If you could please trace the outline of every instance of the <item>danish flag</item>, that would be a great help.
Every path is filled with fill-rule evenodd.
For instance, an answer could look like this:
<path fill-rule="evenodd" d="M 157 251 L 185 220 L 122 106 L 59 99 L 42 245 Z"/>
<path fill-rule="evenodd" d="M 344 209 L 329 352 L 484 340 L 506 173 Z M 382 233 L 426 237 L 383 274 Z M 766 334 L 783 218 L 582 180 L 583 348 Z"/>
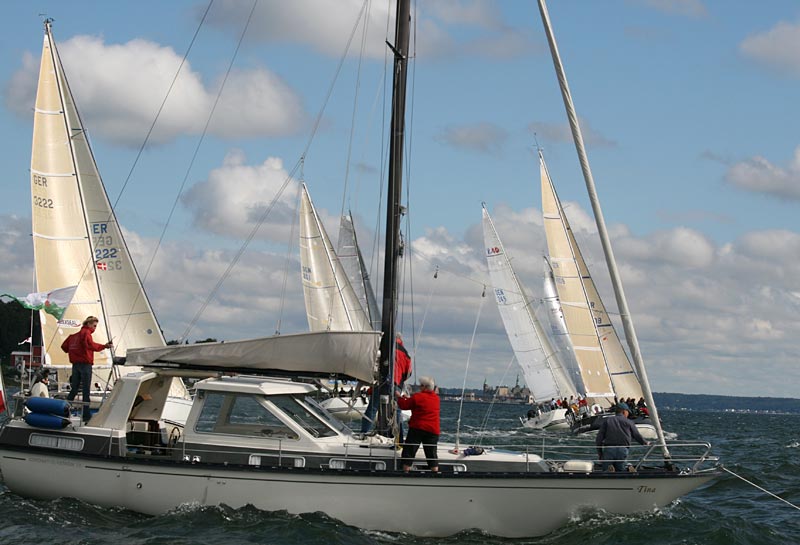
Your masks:
<path fill-rule="evenodd" d="M 99 270 L 106 271 L 108 268 L 107 264 L 104 262 L 98 262 L 97 265 L 97 269 Z"/>

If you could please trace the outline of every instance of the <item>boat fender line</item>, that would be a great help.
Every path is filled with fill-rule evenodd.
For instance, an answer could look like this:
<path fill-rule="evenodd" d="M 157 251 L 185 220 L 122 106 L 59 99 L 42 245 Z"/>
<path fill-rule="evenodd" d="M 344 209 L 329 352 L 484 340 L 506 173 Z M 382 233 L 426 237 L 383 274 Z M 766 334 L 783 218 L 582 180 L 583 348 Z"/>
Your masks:
<path fill-rule="evenodd" d="M 70 424 L 70 419 L 52 414 L 35 413 L 31 412 L 24 417 L 25 422 L 29 425 L 33 427 L 49 429 L 62 429 Z"/>
<path fill-rule="evenodd" d="M 70 405 L 67 401 L 58 399 L 39 397 L 30 397 L 25 402 L 25 407 L 33 413 L 47 415 L 51 415 L 67 417 L 69 416 Z"/>
<path fill-rule="evenodd" d="M 760 486 L 737 474 L 723 466 L 718 466 L 723 470 L 732 475 L 738 478 L 748 484 L 783 502 L 797 510 L 800 510 L 800 507 L 771 492 Z"/>

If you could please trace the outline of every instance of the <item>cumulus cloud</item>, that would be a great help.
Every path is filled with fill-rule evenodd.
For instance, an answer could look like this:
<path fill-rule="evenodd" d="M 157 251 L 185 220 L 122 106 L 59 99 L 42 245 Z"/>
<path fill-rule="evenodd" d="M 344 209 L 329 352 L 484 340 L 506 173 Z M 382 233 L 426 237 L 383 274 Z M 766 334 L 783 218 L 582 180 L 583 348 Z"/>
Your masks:
<path fill-rule="evenodd" d="M 294 222 L 297 199 L 297 183 L 285 169 L 281 159 L 272 157 L 255 166 L 246 165 L 244 153 L 235 149 L 227 155 L 222 166 L 211 171 L 207 180 L 197 183 L 183 195 L 182 201 L 191 212 L 194 225 L 212 233 L 239 238 L 248 237 L 255 226 L 265 218 L 258 232 L 258 238 L 280 241 L 288 240 L 291 226 Z"/>
<path fill-rule="evenodd" d="M 136 39 L 123 44 L 106 44 L 100 37 L 78 36 L 60 43 L 59 50 L 76 102 L 87 125 L 93 133 L 123 145 L 140 145 L 148 131 L 180 65 L 182 57 L 170 48 L 142 39 Z M 263 67 L 234 70 L 226 83 L 208 130 L 210 134 L 223 137 L 292 135 L 304 126 L 307 117 L 300 99 L 280 77 Z M 205 84 L 200 74 L 188 62 L 184 65 L 161 114 L 150 141 L 156 143 L 170 141 L 182 134 L 201 134 L 214 104 L 222 81 Z M 29 116 L 34 102 L 38 65 L 30 54 L 23 56 L 23 66 L 11 77 L 6 92 L 6 104 L 19 115 Z"/>
<path fill-rule="evenodd" d="M 725 181 L 730 184 L 749 191 L 767 194 L 775 197 L 796 200 L 800 200 L 800 146 L 795 149 L 793 158 L 786 167 L 781 167 L 772 163 L 767 159 L 761 156 L 756 156 L 744 161 L 733 164 L 727 171 L 725 175 Z"/>
<path fill-rule="evenodd" d="M 535 122 L 529 125 L 529 130 L 542 136 L 544 140 L 555 142 L 573 142 L 571 130 L 567 123 L 557 123 Z M 586 119 L 579 116 L 579 122 L 585 143 L 589 146 L 599 148 L 613 148 L 617 146 L 617 142 L 599 133 L 592 128 Z"/>
<path fill-rule="evenodd" d="M 794 24 L 781 21 L 766 32 L 758 33 L 747 37 L 739 46 L 740 52 L 745 56 L 757 62 L 784 73 L 795 76 L 800 76 L 800 23 Z"/>
<path fill-rule="evenodd" d="M 492 123 L 484 122 L 471 125 L 453 126 L 444 129 L 435 139 L 452 147 L 489 154 L 499 153 L 508 137 L 508 133 L 502 128 Z"/>
<path fill-rule="evenodd" d="M 358 54 L 366 22 L 366 35 L 363 40 L 363 52 L 368 58 L 383 59 L 387 53 L 386 40 L 393 41 L 394 25 L 394 5 L 370 3 L 366 17 L 361 12 L 364 2 L 360 0 L 345 0 L 334 2 L 319 2 L 315 0 L 297 0 L 290 2 L 266 2 L 259 4 L 249 26 L 260 30 L 249 34 L 248 39 L 303 44 L 321 54 L 337 57 L 341 55 L 358 19 L 359 21 L 349 52 Z M 511 27 L 503 22 L 497 2 L 478 0 L 423 1 L 413 7 L 419 10 L 411 17 L 418 30 L 413 32 L 411 50 L 417 55 L 424 58 L 477 55 L 499 58 L 515 57 L 529 51 L 534 41 L 529 32 Z M 240 32 L 251 7 L 235 0 L 222 0 L 209 15 L 209 23 L 232 33 Z M 470 29 L 468 33 L 458 32 L 462 28 Z"/>

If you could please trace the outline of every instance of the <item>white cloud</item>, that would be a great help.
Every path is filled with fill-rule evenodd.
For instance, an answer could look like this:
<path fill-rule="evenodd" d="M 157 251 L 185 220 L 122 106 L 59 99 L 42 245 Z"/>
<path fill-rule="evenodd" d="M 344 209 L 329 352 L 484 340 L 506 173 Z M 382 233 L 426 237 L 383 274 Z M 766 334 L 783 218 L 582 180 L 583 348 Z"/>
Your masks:
<path fill-rule="evenodd" d="M 556 123 L 534 122 L 529 125 L 529 130 L 542 136 L 545 141 L 558 142 L 567 142 L 572 143 L 573 139 L 570 127 L 567 123 Z M 613 148 L 617 146 L 617 142 L 599 133 L 592 128 L 586 119 L 579 116 L 579 122 L 585 143 L 591 147 L 602 148 Z"/>
<path fill-rule="evenodd" d="M 785 168 L 774 164 L 762 156 L 756 156 L 744 161 L 739 162 L 731 166 L 726 172 L 725 179 L 727 183 L 746 190 L 765 194 L 781 198 L 787 198 L 800 201 L 800 145 L 795 150 L 793 158 Z"/>
<path fill-rule="evenodd" d="M 171 49 L 140 38 L 123 44 L 106 44 L 100 37 L 78 36 L 59 44 L 59 51 L 76 101 L 86 124 L 93 134 L 101 135 L 111 141 L 126 145 L 140 145 L 148 131 L 180 65 L 181 57 Z M 299 98 L 277 75 L 262 67 L 249 70 L 238 69 L 232 72 L 226 84 L 208 130 L 210 134 L 222 137 L 292 135 L 304 126 L 306 116 Z M 161 113 L 150 143 L 163 143 L 174 139 L 182 134 L 199 134 L 203 131 L 222 81 L 206 86 L 201 76 L 186 62 Z M 38 66 L 29 54 L 23 57 L 23 67 L 12 76 L 7 89 L 7 104 L 13 111 L 29 117 L 34 100 Z"/>
<path fill-rule="evenodd" d="M 495 124 L 485 122 L 471 125 L 453 126 L 445 128 L 436 138 L 439 141 L 456 148 L 460 148 L 471 151 L 475 151 L 483 153 L 492 154 L 500 152 L 508 136 L 507 131 Z"/>
<path fill-rule="evenodd" d="M 273 206 L 258 232 L 257 237 L 284 242 L 289 239 L 289 231 L 294 221 L 297 198 L 297 181 L 289 179 L 289 173 L 285 170 L 281 158 L 269 158 L 259 165 L 252 166 L 245 164 L 244 154 L 240 151 L 231 151 L 226 157 L 222 166 L 211 171 L 207 180 L 197 183 L 184 194 L 182 201 L 192 213 L 194 225 L 212 233 L 240 238 L 248 236 L 270 206 Z"/>
<path fill-rule="evenodd" d="M 740 45 L 740 50 L 743 55 L 781 72 L 800 77 L 800 24 L 787 23 L 782 21 L 766 32 L 758 33 L 747 37 Z"/>
<path fill-rule="evenodd" d="M 470 55 L 503 58 L 519 56 L 534 47 L 529 32 L 513 28 L 503 23 L 497 3 L 488 1 L 435 0 L 422 2 L 411 9 L 419 8 L 417 13 L 412 15 L 412 24 L 416 24 L 416 32 L 412 31 L 412 52 L 422 58 L 435 58 Z M 316 0 L 295 0 L 291 2 L 262 2 L 257 8 L 249 25 L 259 32 L 250 32 L 247 39 L 274 42 L 287 42 L 307 45 L 316 52 L 338 58 L 343 52 L 364 4 L 363 0 L 344 0 L 332 2 L 320 2 Z M 364 41 L 364 56 L 374 59 L 383 59 L 387 53 L 386 41 L 394 41 L 394 5 L 370 2 L 367 18 L 367 35 Z M 208 17 L 210 23 L 238 35 L 250 11 L 250 6 L 234 0 L 224 0 L 218 3 Z M 359 24 L 350 47 L 350 55 L 359 55 L 364 29 L 363 17 Z"/>

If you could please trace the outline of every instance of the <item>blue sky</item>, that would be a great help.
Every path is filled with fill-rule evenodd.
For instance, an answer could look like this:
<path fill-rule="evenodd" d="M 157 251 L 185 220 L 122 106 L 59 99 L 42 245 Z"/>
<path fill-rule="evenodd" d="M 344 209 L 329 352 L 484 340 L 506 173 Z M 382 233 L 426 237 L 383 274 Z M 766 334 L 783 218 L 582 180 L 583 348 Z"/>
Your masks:
<path fill-rule="evenodd" d="M 120 3 L 39 1 L 5 3 L 0 27 L 1 161 L 6 177 L 0 207 L 4 291 L 31 292 L 30 204 L 29 171 L 33 95 L 42 39 L 41 12 L 53 18 L 55 37 L 112 202 L 121 194 L 117 211 L 141 273 L 154 260 L 145 283 L 167 338 L 179 338 L 248 235 L 256 215 L 269 203 L 311 139 L 302 174 L 333 238 L 343 203 L 355 213 L 365 251 L 371 257 L 375 225 L 384 223 L 376 208 L 386 162 L 380 153 L 385 131 L 384 61 L 388 6 L 376 0 L 369 4 L 369 31 L 363 41 L 361 26 L 335 83 L 334 74 L 363 3 L 358 0 L 259 1 L 200 148 L 198 141 L 252 5 L 250 1 L 215 0 L 142 157 L 134 164 L 139 148 L 208 4 L 193 1 Z M 550 13 L 587 143 L 588 151 L 654 391 L 796 397 L 800 256 L 800 140 L 796 132 L 800 74 L 800 4 L 786 0 L 760 4 L 691 0 L 612 0 L 550 3 Z M 480 298 L 487 276 L 480 231 L 480 202 L 485 201 L 528 292 L 539 294 L 543 240 L 535 141 L 544 149 L 550 171 L 609 306 L 613 304 L 581 176 L 535 2 L 419 1 L 415 5 L 415 59 L 410 72 L 408 162 L 413 273 L 414 309 L 407 304 L 401 321 L 407 339 L 424 319 L 416 358 L 417 369 L 448 385 L 461 385 L 469 356 L 468 386 L 514 382 L 517 372 L 493 300 Z M 241 338 L 273 333 L 280 318 L 284 333 L 306 329 L 295 243 L 288 249 L 298 178 L 294 179 L 189 337 Z M 176 210 L 154 259 L 153 252 L 173 204 Z M 312 129 L 330 88 L 332 93 L 312 139 Z M 479 308 L 480 319 L 471 356 L 468 351 Z M 281 301 L 281 284 L 288 269 L 287 296 Z"/>

